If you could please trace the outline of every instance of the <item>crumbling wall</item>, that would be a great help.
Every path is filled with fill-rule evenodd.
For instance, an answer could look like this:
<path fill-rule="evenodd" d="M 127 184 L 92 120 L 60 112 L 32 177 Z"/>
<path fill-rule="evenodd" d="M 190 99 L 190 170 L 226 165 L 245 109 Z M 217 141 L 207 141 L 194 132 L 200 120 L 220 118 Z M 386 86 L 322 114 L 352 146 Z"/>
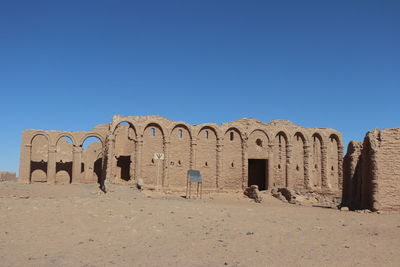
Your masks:
<path fill-rule="evenodd" d="M 83 182 L 84 178 L 82 174 L 83 152 L 83 143 L 89 138 L 94 137 L 99 139 L 102 145 L 101 151 L 105 149 L 105 139 L 108 128 L 108 125 L 98 125 L 90 131 L 75 132 L 57 131 L 27 130 L 23 131 L 22 137 L 20 157 L 19 182 L 26 183 L 44 182 L 52 184 L 57 183 L 79 183 Z"/>
<path fill-rule="evenodd" d="M 82 152 L 81 177 L 81 183 L 96 183 L 100 181 L 102 170 L 102 165 L 103 155 L 102 146 L 101 142 L 93 142 Z"/>
<path fill-rule="evenodd" d="M 344 171 L 343 206 L 348 206 L 352 209 L 391 210 L 400 210 L 400 128 L 393 129 L 375 130 L 368 132 L 362 144 L 359 142 L 352 141 L 349 145 L 348 152 L 344 160 Z"/>
<path fill-rule="evenodd" d="M 16 173 L 14 172 L 0 172 L 0 182 L 9 181 L 15 181 L 17 180 L 16 175 Z"/>
<path fill-rule="evenodd" d="M 35 182 L 30 170 L 32 160 L 36 157 L 45 164 L 40 180 L 50 183 L 62 182 L 89 183 L 99 181 L 99 175 L 109 183 L 133 184 L 141 180 L 145 188 L 154 188 L 158 181 L 159 186 L 165 189 L 183 190 L 186 186 L 188 168 L 201 170 L 205 190 L 240 190 L 252 183 L 257 183 L 263 188 L 284 187 L 309 190 L 321 193 L 340 192 L 342 184 L 342 159 L 343 147 L 340 133 L 332 129 L 324 128 L 306 128 L 284 120 L 278 120 L 267 123 L 247 118 L 221 124 L 209 123 L 197 125 L 191 125 L 184 122 L 175 122 L 159 116 L 125 116 L 115 115 L 110 123 L 95 127 L 92 131 L 84 132 L 45 131 L 31 130 L 24 131 L 21 147 L 21 157 L 20 172 L 25 182 Z M 102 147 L 93 145 L 84 150 L 82 143 L 90 136 L 98 137 Z M 69 171 L 64 171 L 65 178 L 60 177 L 61 170 L 55 166 L 65 162 L 70 162 Z M 155 159 L 154 153 L 162 153 L 162 159 Z M 34 138 L 41 138 L 39 145 L 35 145 Z M 102 166 L 100 171 L 95 169 L 96 162 Z M 72 141 L 65 143 L 62 139 L 67 136 Z"/>
<path fill-rule="evenodd" d="M 347 153 L 344 158 L 343 165 L 343 184 L 342 205 L 354 208 L 361 208 L 361 196 L 362 192 L 361 188 L 362 182 L 361 178 L 362 170 L 362 156 L 363 142 L 351 141 L 348 146 Z"/>

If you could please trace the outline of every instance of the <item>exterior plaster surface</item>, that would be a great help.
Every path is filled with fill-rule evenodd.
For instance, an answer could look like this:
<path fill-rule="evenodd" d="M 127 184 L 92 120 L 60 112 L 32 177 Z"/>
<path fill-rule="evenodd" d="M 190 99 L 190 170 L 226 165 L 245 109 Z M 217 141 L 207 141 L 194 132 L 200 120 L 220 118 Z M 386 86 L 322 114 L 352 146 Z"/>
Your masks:
<path fill-rule="evenodd" d="M 108 183 L 125 184 L 135 184 L 140 178 L 146 187 L 153 188 L 158 184 L 162 189 L 179 190 L 185 189 L 187 169 L 197 169 L 201 171 L 205 190 L 214 190 L 218 191 L 241 190 L 248 186 L 249 159 L 265 160 L 265 180 L 266 188 L 285 187 L 331 193 L 341 191 L 342 181 L 343 148 L 341 132 L 327 128 L 306 128 L 284 120 L 277 120 L 266 123 L 250 118 L 246 118 L 221 124 L 210 123 L 191 125 L 184 122 L 175 122 L 160 116 L 125 116 L 115 115 L 110 123 L 96 126 L 91 131 L 75 132 L 28 130 L 23 131 L 21 147 L 20 170 L 21 182 L 32 183 L 36 182 L 57 183 L 95 183 L 104 178 Z M 84 150 L 83 143 L 89 137 L 95 137 L 99 140 Z M 160 160 L 154 158 L 154 153 L 162 153 L 164 157 Z"/>
<path fill-rule="evenodd" d="M 400 210 L 400 127 L 394 129 L 372 130 L 366 134 L 363 142 L 356 142 L 352 141 L 349 145 L 349 149 L 344 161 L 344 172 L 343 205 L 348 206 L 352 209 L 391 210 Z"/>

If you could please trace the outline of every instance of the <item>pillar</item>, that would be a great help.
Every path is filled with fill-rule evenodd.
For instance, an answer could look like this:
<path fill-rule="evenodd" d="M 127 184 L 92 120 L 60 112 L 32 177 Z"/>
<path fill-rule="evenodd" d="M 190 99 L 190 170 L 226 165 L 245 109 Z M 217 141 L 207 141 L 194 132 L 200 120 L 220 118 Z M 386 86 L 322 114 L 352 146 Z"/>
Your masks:
<path fill-rule="evenodd" d="M 290 179 L 293 179 L 292 174 L 292 145 L 287 143 L 286 146 L 286 177 L 285 175 L 286 183 L 286 187 L 289 188 L 293 186 L 292 180 Z"/>
<path fill-rule="evenodd" d="M 218 191 L 221 178 L 222 180 L 223 174 L 223 143 L 221 139 L 219 137 L 217 140 L 217 157 L 216 176 L 216 188 Z"/>
<path fill-rule="evenodd" d="M 117 164 L 117 160 L 115 150 L 115 138 L 114 136 L 111 140 L 111 144 L 112 150 L 110 154 L 111 155 L 110 159 L 111 171 L 110 173 L 111 177 L 110 181 L 115 184 L 118 182 L 117 179 L 116 172 Z"/>
<path fill-rule="evenodd" d="M 338 189 L 341 190 L 342 190 L 343 182 L 343 169 L 344 151 L 344 147 L 341 145 L 339 145 L 338 150 Z"/>
<path fill-rule="evenodd" d="M 47 172 L 47 183 L 50 184 L 55 184 L 56 180 L 56 147 L 50 146 L 49 147 L 48 153 Z"/>
<path fill-rule="evenodd" d="M 136 155 L 135 151 L 136 149 L 135 147 L 134 151 L 131 152 L 130 157 L 130 168 L 129 173 L 130 179 L 129 183 L 134 183 L 135 181 L 135 176 L 136 178 L 135 171 L 135 160 L 134 160 Z"/>
<path fill-rule="evenodd" d="M 170 139 L 165 137 L 164 138 L 164 160 L 161 162 L 160 171 L 162 171 L 162 180 L 161 182 L 162 188 L 167 187 L 165 188 L 169 187 L 169 179 L 168 181 L 169 175 L 169 164 L 167 164 L 169 161 L 169 155 L 170 143 Z"/>
<path fill-rule="evenodd" d="M 247 187 L 248 183 L 248 149 L 247 140 L 245 139 L 243 139 L 242 144 L 242 190 L 243 190 Z"/>
<path fill-rule="evenodd" d="M 273 150 L 274 146 L 273 144 L 269 144 L 268 159 L 268 189 L 269 189 L 273 188 L 275 183 L 274 176 L 274 159 Z"/>
<path fill-rule="evenodd" d="M 106 160 L 107 161 L 102 164 L 108 164 L 106 165 L 105 176 L 105 180 L 107 180 L 113 182 L 114 182 L 113 169 L 114 147 L 114 143 L 115 139 L 114 136 L 111 136 L 106 140 L 107 144 L 106 151 L 107 153 Z"/>
<path fill-rule="evenodd" d="M 143 140 L 143 138 L 142 137 L 138 137 L 136 141 L 135 150 L 136 150 L 135 167 L 136 182 L 138 182 L 139 179 L 141 179 L 142 165 L 141 166 L 142 158 Z"/>
<path fill-rule="evenodd" d="M 311 154 L 310 147 L 309 145 L 305 145 L 303 146 L 304 152 L 304 187 L 307 189 L 311 189 L 310 172 L 310 162 Z"/>
<path fill-rule="evenodd" d="M 80 173 L 81 175 L 81 170 L 82 152 L 82 147 L 78 147 L 74 146 L 73 149 L 73 160 L 72 169 L 73 167 L 72 174 L 72 183 L 79 183 L 81 182 Z"/>
<path fill-rule="evenodd" d="M 321 188 L 324 189 L 328 189 L 328 179 L 327 160 L 327 147 L 326 145 L 322 145 L 321 150 L 321 181 L 322 179 Z"/>
<path fill-rule="evenodd" d="M 32 145 L 30 144 L 26 144 L 22 146 L 21 153 L 21 160 L 20 164 L 19 175 L 20 177 L 19 182 L 26 183 L 30 183 L 31 181 L 31 151 Z"/>
<path fill-rule="evenodd" d="M 190 165 L 190 169 L 192 169 L 196 168 L 196 160 L 197 144 L 197 140 L 196 138 L 192 138 L 191 143 L 191 152 Z"/>

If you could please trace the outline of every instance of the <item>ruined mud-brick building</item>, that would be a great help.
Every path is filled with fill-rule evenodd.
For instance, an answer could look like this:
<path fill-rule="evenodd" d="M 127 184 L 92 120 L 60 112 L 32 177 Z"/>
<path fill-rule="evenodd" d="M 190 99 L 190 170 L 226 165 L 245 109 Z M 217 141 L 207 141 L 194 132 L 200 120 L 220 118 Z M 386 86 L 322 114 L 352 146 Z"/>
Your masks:
<path fill-rule="evenodd" d="M 353 209 L 392 210 L 400 210 L 400 128 L 393 129 L 375 130 L 368 132 L 363 142 L 352 141 L 349 145 L 347 153 L 344 159 L 344 180 L 343 187 L 342 206 L 347 206 Z"/>
<path fill-rule="evenodd" d="M 14 172 L 0 172 L 0 182 L 5 181 L 16 181 L 16 173 Z"/>
<path fill-rule="evenodd" d="M 245 118 L 220 125 L 213 123 L 190 125 L 184 122 L 175 122 L 159 116 L 131 116 L 123 117 L 116 114 L 110 124 L 99 125 L 87 132 L 77 132 L 25 130 L 22 137 L 20 171 L 20 180 L 29 183 L 39 182 L 56 183 L 95 183 L 101 178 L 105 178 L 107 183 L 124 184 L 134 184 L 140 179 L 150 188 L 158 185 L 163 188 L 180 190 L 186 188 L 187 170 L 192 169 L 200 170 L 203 178 L 203 189 L 208 190 L 239 190 L 251 184 L 256 184 L 262 190 L 274 187 L 286 187 L 324 192 L 340 192 L 342 183 L 342 170 L 343 148 L 341 134 L 335 130 L 323 128 L 307 128 L 296 125 L 288 121 L 280 120 L 264 123 L 258 120 Z M 85 148 L 85 140 L 95 137 L 98 141 Z M 156 153 L 163 158 L 158 159 Z"/>

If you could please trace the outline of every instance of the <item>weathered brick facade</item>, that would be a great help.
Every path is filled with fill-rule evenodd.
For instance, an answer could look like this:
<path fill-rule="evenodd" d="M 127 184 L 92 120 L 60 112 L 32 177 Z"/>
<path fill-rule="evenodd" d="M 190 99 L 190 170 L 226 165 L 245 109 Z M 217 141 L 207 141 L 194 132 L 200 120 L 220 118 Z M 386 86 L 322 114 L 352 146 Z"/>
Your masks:
<path fill-rule="evenodd" d="M 344 160 L 344 181 L 342 203 L 343 206 L 348 206 L 352 209 L 392 210 L 400 210 L 400 128 L 393 129 L 375 130 L 368 132 L 363 142 L 357 142 L 353 141 L 349 144 L 348 151 Z"/>
<path fill-rule="evenodd" d="M 186 174 L 188 169 L 199 169 L 203 177 L 203 188 L 209 190 L 240 190 L 250 184 L 257 184 L 262 189 L 277 187 L 285 187 L 325 192 L 340 192 L 342 185 L 342 169 L 343 149 L 341 133 L 332 129 L 322 128 L 307 128 L 296 125 L 288 121 L 278 120 L 266 123 L 253 119 L 244 118 L 239 120 L 222 124 L 208 123 L 197 125 L 190 125 L 184 122 L 175 122 L 159 116 L 123 116 L 115 115 L 111 123 L 97 126 L 92 131 L 80 132 L 25 130 L 23 134 L 21 149 L 20 176 L 22 182 L 73 183 L 93 183 L 105 176 L 107 183 L 126 184 L 135 184 L 138 179 L 142 179 L 146 187 L 154 187 L 158 183 L 160 187 L 172 189 L 183 189 L 186 185 Z M 99 141 L 90 145 L 87 149 L 83 149 L 83 144 L 88 137 L 97 137 Z M 154 153 L 164 153 L 164 160 L 154 159 Z M 72 141 L 66 142 L 63 137 L 67 137 Z"/>

